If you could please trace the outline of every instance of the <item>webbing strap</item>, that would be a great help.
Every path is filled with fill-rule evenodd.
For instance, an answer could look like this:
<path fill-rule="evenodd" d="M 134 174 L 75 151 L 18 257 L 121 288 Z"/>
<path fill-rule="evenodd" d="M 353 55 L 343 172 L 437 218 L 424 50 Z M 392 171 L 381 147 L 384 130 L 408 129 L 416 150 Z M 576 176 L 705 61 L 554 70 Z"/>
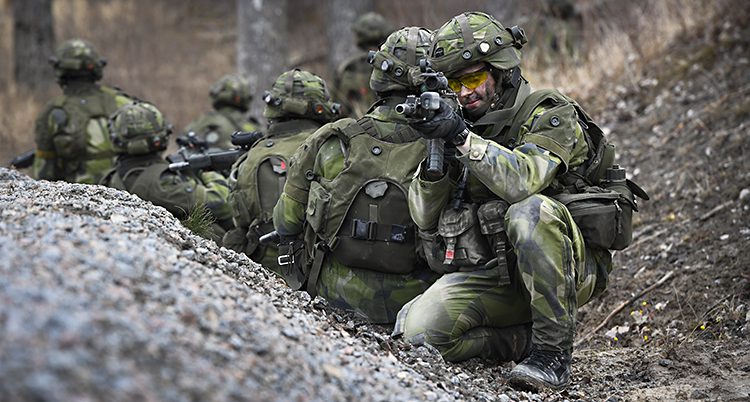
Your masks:
<path fill-rule="evenodd" d="M 418 39 L 418 35 L 419 27 L 410 27 L 407 32 L 406 57 L 406 62 L 413 65 L 418 65 L 416 58 L 416 50 Z"/>
<path fill-rule="evenodd" d="M 463 40 L 463 48 L 466 49 L 468 45 L 472 44 L 474 40 L 473 41 L 473 36 L 468 19 L 467 14 L 461 14 L 456 17 L 456 20 L 459 25 L 461 32 Z"/>
<path fill-rule="evenodd" d="M 314 250 L 314 257 L 312 266 L 309 275 L 307 282 L 307 291 L 313 300 L 317 295 L 317 289 L 316 287 L 322 266 L 323 260 L 325 256 L 327 247 L 324 246 L 323 243 L 316 243 Z"/>

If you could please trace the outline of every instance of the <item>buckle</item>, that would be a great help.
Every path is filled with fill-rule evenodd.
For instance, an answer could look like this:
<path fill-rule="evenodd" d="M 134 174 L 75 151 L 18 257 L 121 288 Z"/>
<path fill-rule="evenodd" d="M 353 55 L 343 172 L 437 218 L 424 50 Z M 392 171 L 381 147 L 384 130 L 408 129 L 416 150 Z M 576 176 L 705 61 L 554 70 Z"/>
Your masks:
<path fill-rule="evenodd" d="M 362 240 L 367 240 L 371 241 L 376 239 L 376 232 L 377 226 L 376 222 L 370 221 L 366 221 L 358 219 L 354 219 L 352 222 L 352 228 L 351 237 L 355 239 Z"/>
<path fill-rule="evenodd" d="M 295 260 L 294 258 L 294 254 L 289 254 L 287 255 L 280 255 L 277 257 L 277 261 L 278 265 L 283 266 L 287 265 L 294 264 Z"/>

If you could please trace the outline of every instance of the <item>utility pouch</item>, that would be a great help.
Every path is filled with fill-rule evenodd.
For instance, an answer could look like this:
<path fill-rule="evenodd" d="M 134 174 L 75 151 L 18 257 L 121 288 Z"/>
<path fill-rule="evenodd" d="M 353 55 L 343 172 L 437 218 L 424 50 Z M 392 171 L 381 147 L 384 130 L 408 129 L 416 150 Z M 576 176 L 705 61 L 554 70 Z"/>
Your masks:
<path fill-rule="evenodd" d="M 494 258 L 494 254 L 481 230 L 477 216 L 478 204 L 462 204 L 458 209 L 450 208 L 443 210 L 439 220 L 437 233 L 432 234 L 428 232 L 421 231 L 420 236 L 428 263 L 433 271 L 440 273 L 454 272 L 459 270 L 466 271 L 483 268 L 486 263 Z"/>
<path fill-rule="evenodd" d="M 496 264 L 499 268 L 500 282 L 503 286 L 510 283 L 510 279 L 506 257 L 506 248 L 507 238 L 504 221 L 506 212 L 511 204 L 503 200 L 494 200 L 481 205 L 477 212 L 481 232 L 486 238 L 497 260 Z"/>
<path fill-rule="evenodd" d="M 331 194 L 316 181 L 311 181 L 310 186 L 306 211 L 306 218 L 312 229 L 317 233 L 321 233 L 324 229 L 328 215 L 328 210 L 331 199 Z"/>
<path fill-rule="evenodd" d="M 291 289 L 296 290 L 302 289 L 306 281 L 308 272 L 308 267 L 304 247 L 304 243 L 300 240 L 283 240 L 279 243 L 278 250 L 278 257 L 277 262 L 280 268 L 281 275 Z"/>
<path fill-rule="evenodd" d="M 587 245 L 606 249 L 621 250 L 627 247 L 632 241 L 632 212 L 637 210 L 633 195 L 628 186 L 624 185 L 614 189 L 606 189 L 599 187 L 587 187 L 583 193 L 575 194 L 560 194 L 553 197 L 566 206 L 581 231 Z"/>

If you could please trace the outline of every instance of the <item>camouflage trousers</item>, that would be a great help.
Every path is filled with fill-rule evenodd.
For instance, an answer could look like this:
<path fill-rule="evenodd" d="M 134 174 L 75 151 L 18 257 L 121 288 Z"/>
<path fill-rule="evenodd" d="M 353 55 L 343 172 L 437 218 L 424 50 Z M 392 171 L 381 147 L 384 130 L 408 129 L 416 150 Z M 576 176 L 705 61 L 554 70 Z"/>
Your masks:
<path fill-rule="evenodd" d="M 353 312 L 374 323 L 381 324 L 394 324 L 397 314 L 404 304 L 423 292 L 437 279 L 438 275 L 431 271 L 426 267 L 419 267 L 410 273 L 403 275 L 379 272 L 370 270 L 351 268 L 343 265 L 330 256 L 326 256 L 316 286 L 318 294 L 329 302 L 332 306 Z"/>
<path fill-rule="evenodd" d="M 511 281 L 510 285 L 500 285 L 499 268 L 445 274 L 424 293 L 408 303 L 399 313 L 394 335 L 402 334 L 408 340 L 416 343 L 425 342 L 436 347 L 447 361 L 459 361 L 475 357 L 509 361 L 522 359 L 531 343 L 547 350 L 566 350 L 572 348 L 577 307 L 587 302 L 601 285 L 597 286 L 597 273 L 602 265 L 611 270 L 611 255 L 605 250 L 595 252 L 586 248 L 580 231 L 566 208 L 554 199 L 538 194 L 510 206 L 506 214 L 505 225 L 508 238 L 516 263 L 509 266 Z"/>

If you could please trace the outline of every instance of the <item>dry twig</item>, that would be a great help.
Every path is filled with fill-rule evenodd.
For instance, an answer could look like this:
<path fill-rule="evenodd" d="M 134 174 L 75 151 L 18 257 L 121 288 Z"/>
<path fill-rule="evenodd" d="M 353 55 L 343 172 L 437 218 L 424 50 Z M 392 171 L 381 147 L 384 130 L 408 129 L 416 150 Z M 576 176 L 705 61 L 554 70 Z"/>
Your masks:
<path fill-rule="evenodd" d="M 600 324 L 577 341 L 575 342 L 574 347 L 577 347 L 607 325 L 611 319 L 628 306 L 656 288 L 662 285 L 674 275 L 674 269 L 666 274 L 656 282 L 635 295 L 628 300 L 622 303 L 609 314 Z"/>

